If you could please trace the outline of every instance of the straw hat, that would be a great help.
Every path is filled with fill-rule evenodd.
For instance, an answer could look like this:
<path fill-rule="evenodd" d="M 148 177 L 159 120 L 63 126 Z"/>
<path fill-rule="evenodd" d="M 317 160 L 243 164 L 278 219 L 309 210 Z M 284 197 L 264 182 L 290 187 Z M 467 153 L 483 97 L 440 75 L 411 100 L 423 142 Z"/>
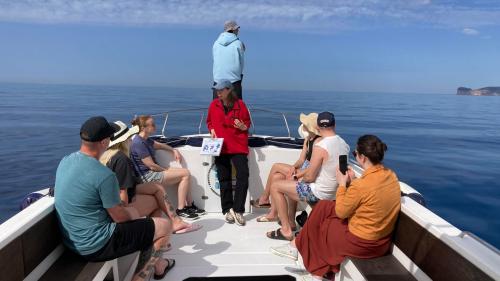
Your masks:
<path fill-rule="evenodd" d="M 300 114 L 300 122 L 302 123 L 299 128 L 299 135 L 304 138 L 308 137 L 308 133 L 305 129 L 306 127 L 309 132 L 311 132 L 316 135 L 320 135 L 316 125 L 317 123 L 318 114 L 313 112 L 307 115 L 303 113 Z"/>
<path fill-rule="evenodd" d="M 128 128 L 126 124 L 121 121 L 115 121 L 112 125 L 115 129 L 116 133 L 115 133 L 111 136 L 111 140 L 108 147 L 110 147 L 114 145 L 122 142 L 126 140 L 131 136 L 139 133 L 139 126 L 134 126 L 130 128 Z"/>

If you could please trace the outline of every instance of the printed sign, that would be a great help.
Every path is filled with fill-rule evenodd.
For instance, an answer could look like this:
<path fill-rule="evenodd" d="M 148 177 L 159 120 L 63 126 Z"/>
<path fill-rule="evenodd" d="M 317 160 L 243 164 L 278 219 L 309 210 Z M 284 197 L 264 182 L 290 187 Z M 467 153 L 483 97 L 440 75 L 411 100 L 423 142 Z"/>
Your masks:
<path fill-rule="evenodd" d="M 223 138 L 204 138 L 203 140 L 200 154 L 202 155 L 206 155 L 219 156 L 221 152 L 223 143 Z"/>

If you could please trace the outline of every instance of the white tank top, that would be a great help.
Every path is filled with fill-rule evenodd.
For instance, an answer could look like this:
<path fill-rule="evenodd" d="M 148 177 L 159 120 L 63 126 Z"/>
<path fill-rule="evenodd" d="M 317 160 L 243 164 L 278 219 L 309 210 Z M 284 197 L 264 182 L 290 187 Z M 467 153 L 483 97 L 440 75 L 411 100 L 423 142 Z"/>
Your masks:
<path fill-rule="evenodd" d="M 315 182 L 311 183 L 310 185 L 312 193 L 318 198 L 322 200 L 335 200 L 338 184 L 336 178 L 336 171 L 339 160 L 339 155 L 348 155 L 350 149 L 346 142 L 339 136 L 335 134 L 335 136 L 326 137 L 314 145 L 320 147 L 326 150 L 328 154 L 328 158 L 326 162 L 323 163 Z"/>

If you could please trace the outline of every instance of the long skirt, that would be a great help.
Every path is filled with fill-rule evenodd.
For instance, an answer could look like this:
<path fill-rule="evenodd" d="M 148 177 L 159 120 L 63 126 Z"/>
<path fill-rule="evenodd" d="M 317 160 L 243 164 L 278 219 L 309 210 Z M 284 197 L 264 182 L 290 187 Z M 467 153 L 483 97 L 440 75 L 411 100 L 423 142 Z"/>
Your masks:
<path fill-rule="evenodd" d="M 366 240 L 358 237 L 349 232 L 347 219 L 341 219 L 336 216 L 335 207 L 335 201 L 322 200 L 317 203 L 296 239 L 296 245 L 303 259 L 305 267 L 311 274 L 318 276 L 323 276 L 327 274 L 338 272 L 341 264 L 345 257 L 368 258 L 373 258 L 385 255 L 389 250 L 391 243 L 391 235 L 377 240 Z"/>

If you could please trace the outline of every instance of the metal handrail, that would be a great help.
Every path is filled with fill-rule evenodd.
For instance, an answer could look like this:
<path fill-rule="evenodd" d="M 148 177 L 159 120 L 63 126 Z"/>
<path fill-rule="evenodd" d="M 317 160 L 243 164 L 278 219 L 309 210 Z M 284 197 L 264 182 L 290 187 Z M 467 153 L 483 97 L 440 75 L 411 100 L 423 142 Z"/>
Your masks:
<path fill-rule="evenodd" d="M 150 114 L 153 117 L 165 116 L 164 119 L 162 128 L 161 132 L 161 136 L 165 138 L 165 134 L 167 126 L 169 115 L 173 113 L 198 111 L 201 111 L 201 115 L 200 120 L 198 127 L 198 134 L 201 134 L 201 129 L 207 108 L 190 108 L 188 109 L 181 109 L 168 111 L 166 112 Z M 291 138 L 290 128 L 285 114 L 282 112 L 266 109 L 248 107 L 250 118 L 252 130 L 252 134 L 255 134 L 256 127 L 253 121 L 252 112 L 262 112 L 273 113 L 281 115 L 284 121 L 285 126 L 288 134 L 288 138 Z"/>

